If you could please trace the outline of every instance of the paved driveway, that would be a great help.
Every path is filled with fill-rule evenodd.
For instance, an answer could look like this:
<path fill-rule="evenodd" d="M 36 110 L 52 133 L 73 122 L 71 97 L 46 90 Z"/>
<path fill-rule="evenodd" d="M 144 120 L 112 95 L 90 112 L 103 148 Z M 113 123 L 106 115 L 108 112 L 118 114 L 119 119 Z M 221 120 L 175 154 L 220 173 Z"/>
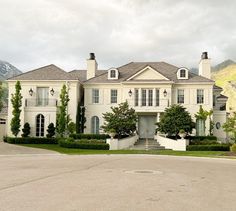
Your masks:
<path fill-rule="evenodd" d="M 236 210 L 236 184 L 235 180 L 236 172 L 236 161 L 220 159 L 178 157 L 143 155 L 90 155 L 86 156 L 68 155 L 30 155 L 0 156 L 0 210 L 6 211 L 17 210 L 27 211 L 78 210 L 142 210 L 195 211 L 209 211 L 211 210 L 218 211 Z"/>
<path fill-rule="evenodd" d="M 27 154 L 58 154 L 58 153 L 53 151 L 41 149 L 26 147 L 21 146 L 12 144 L 5 143 L 1 141 L 0 142 L 0 155 L 10 155 Z"/>

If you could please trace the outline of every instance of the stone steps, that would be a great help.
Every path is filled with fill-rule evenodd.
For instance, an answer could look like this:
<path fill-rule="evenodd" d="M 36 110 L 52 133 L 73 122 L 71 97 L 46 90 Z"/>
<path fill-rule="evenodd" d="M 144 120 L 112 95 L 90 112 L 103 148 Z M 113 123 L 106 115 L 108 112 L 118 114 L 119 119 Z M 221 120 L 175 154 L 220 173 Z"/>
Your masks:
<path fill-rule="evenodd" d="M 136 144 L 129 149 L 142 150 L 163 150 L 166 148 L 162 146 L 160 146 L 160 144 L 158 142 L 152 139 L 148 139 L 147 141 L 143 139 L 140 139 L 135 143 Z"/>

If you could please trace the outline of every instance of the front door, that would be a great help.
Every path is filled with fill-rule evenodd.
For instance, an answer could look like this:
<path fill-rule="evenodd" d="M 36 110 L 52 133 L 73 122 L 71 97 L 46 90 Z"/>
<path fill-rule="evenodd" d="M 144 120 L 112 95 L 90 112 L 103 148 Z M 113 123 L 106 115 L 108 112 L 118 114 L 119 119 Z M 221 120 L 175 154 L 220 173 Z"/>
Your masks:
<path fill-rule="evenodd" d="M 158 121 L 157 120 L 156 116 L 151 116 L 145 115 L 147 116 L 143 115 L 145 116 L 139 116 L 138 129 L 139 127 L 139 136 L 140 138 L 144 138 L 153 139 L 155 134 L 156 125 L 154 124 Z"/>

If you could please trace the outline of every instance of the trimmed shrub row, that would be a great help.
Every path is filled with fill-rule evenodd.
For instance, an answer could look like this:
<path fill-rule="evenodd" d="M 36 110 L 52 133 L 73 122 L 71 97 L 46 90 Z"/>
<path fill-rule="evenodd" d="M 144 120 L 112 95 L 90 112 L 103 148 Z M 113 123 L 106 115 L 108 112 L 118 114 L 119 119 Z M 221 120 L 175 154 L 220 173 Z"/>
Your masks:
<path fill-rule="evenodd" d="M 93 139 L 100 140 L 104 140 L 110 137 L 108 136 L 110 135 L 104 134 L 84 134 L 80 133 L 82 134 L 70 134 L 70 137 L 76 139 Z"/>
<path fill-rule="evenodd" d="M 187 139 L 195 141 L 196 140 L 200 141 L 207 140 L 213 140 L 217 141 L 217 137 L 215 136 L 189 136 L 185 138 L 187 138 Z"/>
<path fill-rule="evenodd" d="M 54 138 L 47 138 L 41 137 L 43 138 L 31 137 L 4 137 L 4 142 L 10 143 L 13 144 L 56 144 L 58 143 L 58 139 Z"/>
<path fill-rule="evenodd" d="M 213 145 L 191 145 L 187 146 L 187 151 L 229 151 L 230 149 L 230 144 L 215 144 Z"/>
<path fill-rule="evenodd" d="M 62 147 L 67 148 L 71 148 L 88 149 L 105 150 L 109 150 L 109 144 L 104 143 L 96 141 L 97 140 L 91 140 L 93 141 L 87 140 L 81 140 L 77 141 L 65 140 L 61 139 L 60 141 L 59 139 L 59 146 Z"/>
<path fill-rule="evenodd" d="M 203 140 L 190 140 L 190 145 L 210 145 L 214 144 L 214 145 L 219 143 L 215 140 L 209 140 L 205 139 Z"/>

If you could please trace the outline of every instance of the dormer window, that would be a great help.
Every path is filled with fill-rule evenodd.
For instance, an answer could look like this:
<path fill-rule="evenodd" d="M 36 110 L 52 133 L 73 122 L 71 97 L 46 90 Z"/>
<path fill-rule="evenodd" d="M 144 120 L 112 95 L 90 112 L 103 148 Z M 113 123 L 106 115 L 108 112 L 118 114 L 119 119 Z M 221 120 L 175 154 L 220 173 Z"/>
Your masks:
<path fill-rule="evenodd" d="M 118 77 L 119 73 L 117 69 L 113 68 L 111 69 L 109 69 L 108 72 L 108 79 L 111 80 L 118 79 Z"/>
<path fill-rule="evenodd" d="M 180 68 L 177 72 L 177 78 L 180 79 L 188 79 L 188 69 L 186 68 Z"/>

